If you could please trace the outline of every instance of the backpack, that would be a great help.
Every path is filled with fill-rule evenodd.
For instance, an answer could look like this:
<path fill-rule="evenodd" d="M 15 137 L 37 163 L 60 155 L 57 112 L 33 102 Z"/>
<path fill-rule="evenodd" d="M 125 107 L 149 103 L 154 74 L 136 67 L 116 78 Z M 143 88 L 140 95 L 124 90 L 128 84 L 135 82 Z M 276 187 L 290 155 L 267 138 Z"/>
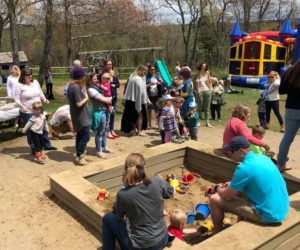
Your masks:
<path fill-rule="evenodd" d="M 67 84 L 65 88 L 64 89 L 64 94 L 66 98 L 66 99 L 70 99 L 69 98 L 68 92 L 70 84 Z"/>

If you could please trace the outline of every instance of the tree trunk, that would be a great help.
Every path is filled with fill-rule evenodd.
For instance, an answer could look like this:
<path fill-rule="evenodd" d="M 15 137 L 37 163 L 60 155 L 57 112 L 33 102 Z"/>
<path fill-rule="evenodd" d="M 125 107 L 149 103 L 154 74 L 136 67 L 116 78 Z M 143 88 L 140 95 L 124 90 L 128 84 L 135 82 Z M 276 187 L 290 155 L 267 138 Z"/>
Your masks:
<path fill-rule="evenodd" d="M 12 1 L 8 1 L 8 17 L 10 24 L 10 31 L 11 43 L 13 58 L 13 64 L 18 65 L 19 65 L 19 55 L 18 40 L 16 34 L 16 28 L 15 5 L 14 1 L 10 0 Z"/>
<path fill-rule="evenodd" d="M 0 16 L 0 53 L 2 50 L 2 41 L 3 31 L 4 25 L 4 21 L 1 15 Z"/>
<path fill-rule="evenodd" d="M 70 20 L 68 14 L 69 8 L 70 6 L 67 0 L 65 0 L 65 14 L 64 12 L 65 18 L 65 24 L 66 38 L 67 56 L 67 63 L 70 69 L 71 69 L 72 65 L 72 46 L 71 29 L 71 25 Z"/>
<path fill-rule="evenodd" d="M 50 52 L 52 39 L 53 33 L 52 24 L 53 4 L 53 0 L 47 0 L 46 13 L 45 23 L 46 23 L 45 31 L 45 35 L 44 48 L 39 67 L 39 73 L 38 80 L 42 88 L 44 81 L 45 67 L 49 66 L 48 63 L 48 57 Z"/>

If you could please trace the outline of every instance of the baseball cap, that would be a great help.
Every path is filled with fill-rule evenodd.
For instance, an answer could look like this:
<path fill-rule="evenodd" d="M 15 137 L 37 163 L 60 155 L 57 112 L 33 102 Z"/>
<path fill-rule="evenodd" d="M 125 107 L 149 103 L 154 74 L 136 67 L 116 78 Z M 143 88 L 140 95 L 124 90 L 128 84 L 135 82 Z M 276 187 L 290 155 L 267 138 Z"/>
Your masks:
<path fill-rule="evenodd" d="M 192 109 L 197 108 L 197 103 L 196 102 L 192 102 L 190 103 L 189 104 L 189 109 Z"/>
<path fill-rule="evenodd" d="M 169 94 L 168 94 L 163 97 L 163 101 L 171 100 L 175 98 L 173 97 Z"/>
<path fill-rule="evenodd" d="M 250 147 L 250 144 L 248 140 L 243 136 L 237 136 L 233 138 L 232 138 L 228 144 L 222 147 L 223 150 L 226 151 L 234 151 L 241 148 L 245 149 Z"/>

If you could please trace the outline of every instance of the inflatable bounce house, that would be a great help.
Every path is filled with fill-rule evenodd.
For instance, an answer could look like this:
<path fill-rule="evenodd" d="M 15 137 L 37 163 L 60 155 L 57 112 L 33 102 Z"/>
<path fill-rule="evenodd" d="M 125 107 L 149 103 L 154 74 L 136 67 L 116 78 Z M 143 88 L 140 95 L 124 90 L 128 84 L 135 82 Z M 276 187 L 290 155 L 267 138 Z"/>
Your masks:
<path fill-rule="evenodd" d="M 289 64 L 296 62 L 300 57 L 300 18 L 297 24 L 296 30 L 292 30 L 289 19 L 287 19 L 280 32 L 276 31 L 249 33 L 241 33 L 238 21 L 235 24 L 230 35 L 231 40 L 229 62 L 229 74 L 232 84 L 244 87 L 250 87 L 263 89 L 267 79 L 266 74 L 273 70 L 282 74 L 286 68 L 285 67 Z"/>

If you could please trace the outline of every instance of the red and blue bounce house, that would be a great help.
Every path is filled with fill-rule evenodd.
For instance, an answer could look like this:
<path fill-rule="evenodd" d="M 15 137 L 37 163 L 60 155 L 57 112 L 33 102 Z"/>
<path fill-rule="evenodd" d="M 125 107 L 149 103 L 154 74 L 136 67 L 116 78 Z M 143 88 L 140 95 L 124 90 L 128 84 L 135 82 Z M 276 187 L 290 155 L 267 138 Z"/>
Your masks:
<path fill-rule="evenodd" d="M 230 50 L 228 71 L 231 78 L 231 83 L 238 86 L 264 89 L 264 85 L 267 79 L 266 74 L 271 71 L 276 71 L 282 74 L 285 70 L 288 62 L 291 61 L 294 63 L 300 58 L 300 18 L 297 24 L 295 30 L 292 30 L 289 19 L 287 19 L 280 31 L 272 31 L 249 33 L 241 33 L 238 21 L 235 24 L 230 35 L 231 41 Z"/>

